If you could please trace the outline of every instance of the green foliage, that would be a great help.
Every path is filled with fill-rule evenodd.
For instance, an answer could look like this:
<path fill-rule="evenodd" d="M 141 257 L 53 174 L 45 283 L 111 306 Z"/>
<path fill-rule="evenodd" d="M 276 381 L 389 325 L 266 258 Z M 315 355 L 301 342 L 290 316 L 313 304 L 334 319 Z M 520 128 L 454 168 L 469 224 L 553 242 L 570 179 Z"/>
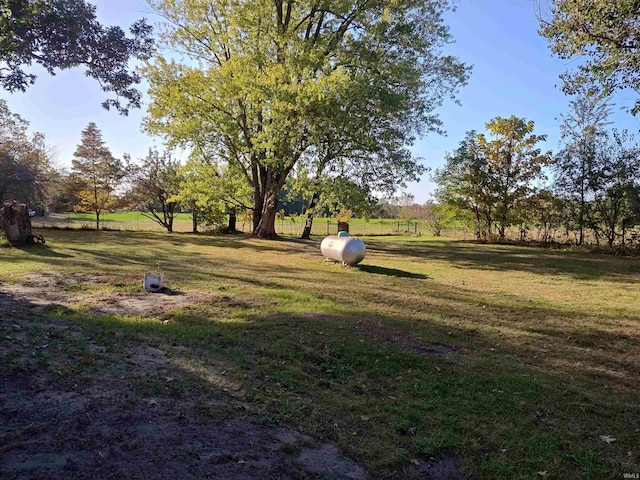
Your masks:
<path fill-rule="evenodd" d="M 117 96 L 102 103 L 105 108 L 113 107 L 125 115 L 131 107 L 140 108 L 141 93 L 134 86 L 140 83 L 140 76 L 129 68 L 129 61 L 134 58 L 148 59 L 153 49 L 151 28 L 144 19 L 136 22 L 130 27 L 131 37 L 127 37 L 120 27 L 104 27 L 97 21 L 94 6 L 84 0 L 30 1 L 0 0 L 0 55 L 1 61 L 0 78 L 3 88 L 11 92 L 24 90 L 37 79 L 35 74 L 26 72 L 25 68 L 36 62 L 53 75 L 57 69 L 66 69 L 82 65 L 87 67 L 86 75 L 97 80 L 105 92 L 112 92 Z M 121 99 L 125 99 L 127 103 L 123 104 Z"/>
<path fill-rule="evenodd" d="M 452 40 L 441 15 L 450 8 L 446 0 L 413 0 L 360 2 L 349 1 L 310 2 L 261 0 L 250 2 L 156 0 L 151 4 L 169 21 L 163 41 L 190 57 L 184 64 L 158 57 L 147 69 L 151 99 L 147 129 L 165 135 L 172 144 L 203 145 L 218 152 L 226 161 L 245 173 L 253 189 L 254 235 L 272 239 L 278 195 L 297 162 L 304 162 L 322 175 L 327 170 L 364 180 L 361 185 L 391 185 L 390 179 L 414 175 L 421 169 L 405 147 L 417 133 L 439 129 L 440 123 L 433 110 L 446 98 L 454 96 L 458 87 L 466 81 L 469 69 L 453 57 L 440 54 L 440 49 Z M 370 161 L 374 160 L 385 168 L 370 168 Z"/>
<path fill-rule="evenodd" d="M 556 189 L 562 198 L 574 200 L 578 205 L 578 209 L 574 217 L 579 234 L 578 244 L 584 244 L 584 230 L 589 222 L 590 208 L 590 185 L 600 169 L 598 162 L 601 157 L 599 153 L 607 138 L 606 128 L 609 109 L 604 98 L 583 90 L 570 102 L 571 112 L 562 117 L 561 132 L 564 144 L 559 153 L 555 155 L 553 162 Z"/>
<path fill-rule="evenodd" d="M 590 182 L 590 187 L 594 197 L 594 214 L 593 223 L 597 233 L 601 227 L 610 247 L 612 248 L 618 237 L 619 230 L 630 228 L 640 222 L 640 150 L 640 146 L 628 133 L 614 131 L 609 139 L 608 143 L 604 145 L 597 175 L 593 175 Z"/>
<path fill-rule="evenodd" d="M 5 101 L 0 99 L 0 206 L 3 202 L 15 200 L 24 203 L 41 202 L 45 201 L 51 188 L 50 182 L 56 175 L 51 165 L 49 155 L 44 136 L 40 133 L 30 134 L 28 130 L 29 123 L 18 115 L 10 112 Z"/>
<path fill-rule="evenodd" d="M 179 175 L 179 161 L 172 159 L 169 152 L 160 153 L 156 150 L 150 149 L 147 155 L 142 161 L 140 165 L 128 165 L 127 174 L 131 183 L 131 188 L 127 195 L 134 208 L 155 221 L 169 232 L 173 232 L 173 223 L 178 202 L 174 199 L 179 192 L 181 179 Z"/>
<path fill-rule="evenodd" d="M 550 164 L 551 152 L 543 152 L 536 146 L 540 142 L 546 140 L 546 135 L 533 135 L 534 122 L 512 116 L 508 118 L 497 117 L 486 124 L 487 131 L 495 139 L 489 140 L 481 133 L 477 138 L 479 149 L 487 160 L 490 176 L 490 180 L 495 198 L 495 212 L 494 216 L 500 237 L 504 239 L 506 228 L 514 223 L 513 213 L 533 190 L 533 182 L 543 177 L 542 167 Z"/>
<path fill-rule="evenodd" d="M 562 59 L 569 60 L 586 57 L 586 61 L 573 72 L 569 72 L 563 75 L 565 93 L 574 94 L 584 86 L 607 95 L 615 91 L 630 88 L 637 92 L 640 88 L 640 51 L 638 47 L 637 40 L 640 35 L 640 24 L 638 20 L 638 7 L 636 2 L 627 0 L 553 0 L 549 19 L 545 17 L 545 12 L 540 12 L 541 22 L 540 33 L 550 41 L 552 51 Z M 640 100 L 636 100 L 631 110 L 634 114 L 640 111 Z"/>
<path fill-rule="evenodd" d="M 527 199 L 534 191 L 533 182 L 543 177 L 542 168 L 550 163 L 551 152 L 543 153 L 536 145 L 547 138 L 546 136 L 533 134 L 534 122 L 513 116 L 508 118 L 496 117 L 485 125 L 490 137 L 470 131 L 453 155 L 447 155 L 445 167 L 437 171 L 433 179 L 440 185 L 436 195 L 443 202 L 464 210 L 472 212 L 476 221 L 476 234 L 477 238 L 491 236 L 493 225 L 496 225 L 500 238 L 504 239 L 506 230 L 510 226 L 521 221 L 521 216 L 526 210 Z"/>
<path fill-rule="evenodd" d="M 436 197 L 441 204 L 446 205 L 459 212 L 467 212 L 473 216 L 475 227 L 476 238 L 486 238 L 492 227 L 492 211 L 494 207 L 494 189 L 488 163 L 480 151 L 477 141 L 476 131 L 470 131 L 460 143 L 458 149 L 451 154 L 447 154 L 445 159 L 446 163 L 444 167 L 435 171 L 433 178 L 438 185 L 436 192 Z M 457 217 L 465 215 L 459 213 Z"/>
<path fill-rule="evenodd" d="M 79 200 L 78 208 L 93 211 L 96 215 L 96 229 L 99 229 L 100 214 L 114 205 L 116 200 L 115 191 L 125 174 L 124 168 L 121 160 L 114 158 L 102 139 L 102 135 L 95 123 L 91 122 L 82 133 L 81 143 L 76 149 L 72 163 L 72 177 L 79 190 L 75 192 Z"/>
<path fill-rule="evenodd" d="M 251 200 L 251 191 L 249 183 L 242 173 L 238 171 L 235 164 L 225 165 L 221 159 L 209 155 L 203 150 L 199 149 L 193 152 L 186 164 L 179 171 L 180 179 L 179 192 L 170 199 L 181 203 L 191 209 L 195 219 L 194 222 L 216 229 L 221 227 L 224 223 L 228 214 L 233 213 L 237 210 L 241 211 L 247 208 Z"/>

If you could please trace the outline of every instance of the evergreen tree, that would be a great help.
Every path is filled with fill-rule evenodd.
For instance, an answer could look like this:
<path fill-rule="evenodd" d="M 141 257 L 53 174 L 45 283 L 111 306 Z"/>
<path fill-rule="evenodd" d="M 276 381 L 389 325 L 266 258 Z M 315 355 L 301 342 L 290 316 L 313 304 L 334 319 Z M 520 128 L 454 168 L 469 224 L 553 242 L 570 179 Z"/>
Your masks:
<path fill-rule="evenodd" d="M 80 202 L 80 207 L 96 213 L 96 229 L 100 229 L 100 215 L 115 202 L 115 190 L 125 173 L 121 160 L 114 158 L 102 139 L 102 135 L 95 123 L 91 122 L 82 133 L 81 143 L 76 149 L 72 163 L 72 175 L 79 183 L 81 189 L 77 192 Z"/>

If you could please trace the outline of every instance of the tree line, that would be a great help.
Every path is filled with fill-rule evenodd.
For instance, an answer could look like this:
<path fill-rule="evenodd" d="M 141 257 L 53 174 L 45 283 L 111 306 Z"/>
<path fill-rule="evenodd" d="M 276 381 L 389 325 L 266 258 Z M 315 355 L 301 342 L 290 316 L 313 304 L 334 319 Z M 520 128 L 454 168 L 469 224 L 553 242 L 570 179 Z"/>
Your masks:
<path fill-rule="evenodd" d="M 100 219 L 107 212 L 114 210 L 137 210 L 171 232 L 176 214 L 180 212 L 192 213 L 194 233 L 201 227 L 234 233 L 236 217 L 251 213 L 251 188 L 242 175 L 229 169 L 229 165 L 215 162 L 198 150 L 191 153 L 183 165 L 166 150 L 150 149 L 145 157 L 135 160 L 126 154 L 121 158 L 116 158 L 105 143 L 96 124 L 91 122 L 81 133 L 69 170 L 54 168 L 44 136 L 39 133 L 29 134 L 27 121 L 9 111 L 5 102 L 0 102 L 0 160 L 0 202 L 17 199 L 41 210 L 91 212 L 95 214 L 96 229 L 100 229 Z M 299 216 L 308 219 L 307 206 L 312 197 L 316 196 L 314 210 L 322 216 L 395 217 L 399 209 L 407 206 L 407 201 L 395 200 L 381 202 L 370 192 L 342 176 L 325 176 L 321 182 L 301 171 L 289 178 L 279 196 L 279 215 Z"/>
<path fill-rule="evenodd" d="M 571 102 L 571 111 L 563 117 L 560 128 L 562 144 L 556 154 L 541 151 L 536 145 L 547 137 L 534 134 L 534 122 L 513 116 L 506 118 L 497 117 L 486 124 L 487 133 L 468 132 L 455 151 L 447 156 L 445 165 L 435 172 L 434 179 L 439 185 L 435 196 L 440 204 L 452 210 L 455 216 L 471 225 L 478 240 L 499 239 L 504 241 L 508 229 L 517 229 L 519 240 L 526 240 L 531 229 L 537 228 L 542 231 L 542 242 L 555 240 L 555 232 L 563 230 L 565 240 L 580 245 L 586 243 L 586 232 L 590 233 L 594 243 L 605 243 L 610 247 L 640 241 L 636 228 L 640 223 L 640 144 L 627 132 L 607 128 L 608 107 L 605 98 L 584 92 Z"/>

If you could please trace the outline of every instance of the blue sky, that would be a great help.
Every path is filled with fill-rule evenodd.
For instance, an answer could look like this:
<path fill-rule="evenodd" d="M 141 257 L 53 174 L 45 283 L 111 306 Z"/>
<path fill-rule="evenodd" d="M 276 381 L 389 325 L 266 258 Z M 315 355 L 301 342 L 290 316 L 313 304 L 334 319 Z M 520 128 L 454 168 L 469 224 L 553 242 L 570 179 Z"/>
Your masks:
<path fill-rule="evenodd" d="M 538 36 L 534 0 L 459 0 L 456 12 L 447 15 L 447 22 L 457 42 L 447 50 L 474 67 L 468 84 L 459 93 L 460 106 L 448 101 L 439 111 L 447 136 L 430 135 L 418 141 L 412 150 L 425 159 L 424 164 L 433 169 L 443 166 L 445 153 L 454 149 L 467 130 L 483 130 L 485 123 L 494 117 L 515 115 L 535 121 L 537 134 L 548 134 L 548 140 L 545 149 L 556 150 L 559 139 L 557 118 L 567 111 L 568 99 L 561 93 L 558 75 L 577 63 L 563 61 L 551 56 L 546 40 Z M 57 165 L 68 167 L 83 130 L 91 120 L 96 123 L 113 154 L 119 157 L 128 152 L 134 159 L 143 157 L 150 146 L 162 146 L 161 140 L 150 138 L 140 130 L 145 110 L 134 111 L 127 117 L 103 110 L 100 105 L 105 96 L 95 81 L 84 77 L 82 69 L 59 72 L 55 77 L 34 69 L 39 76 L 36 84 L 23 93 L 0 92 L 0 98 L 6 99 L 11 110 L 31 122 L 32 130 L 43 132 L 56 151 Z M 145 0 L 94 0 L 101 23 L 127 27 L 142 15 L 154 21 Z M 427 173 L 419 183 L 409 185 L 408 191 L 420 202 L 427 201 L 434 188 Z M 612 119 L 616 126 L 638 132 L 640 121 L 616 107 Z M 615 99 L 618 107 L 631 104 L 634 98 L 631 94 Z"/>

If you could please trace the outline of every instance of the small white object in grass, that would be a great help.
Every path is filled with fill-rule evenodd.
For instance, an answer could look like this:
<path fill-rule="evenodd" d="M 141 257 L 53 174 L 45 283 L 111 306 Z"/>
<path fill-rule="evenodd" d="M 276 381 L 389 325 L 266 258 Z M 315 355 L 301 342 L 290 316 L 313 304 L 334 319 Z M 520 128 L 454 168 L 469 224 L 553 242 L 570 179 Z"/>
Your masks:
<path fill-rule="evenodd" d="M 163 275 L 157 274 L 145 273 L 144 280 L 144 287 L 146 291 L 151 292 L 157 292 L 161 290 L 163 281 Z"/>

